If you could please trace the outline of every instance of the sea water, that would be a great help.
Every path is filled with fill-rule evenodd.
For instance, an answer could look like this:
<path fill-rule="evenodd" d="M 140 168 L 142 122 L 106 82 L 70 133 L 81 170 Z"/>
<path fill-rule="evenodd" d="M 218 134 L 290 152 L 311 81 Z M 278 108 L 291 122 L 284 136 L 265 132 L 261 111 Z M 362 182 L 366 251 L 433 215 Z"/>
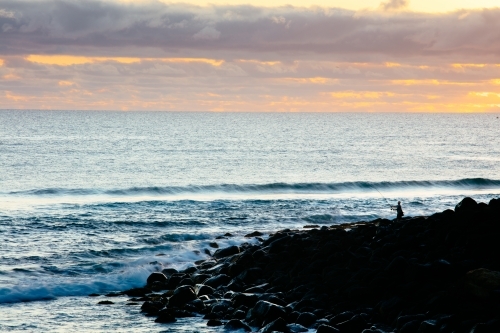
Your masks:
<path fill-rule="evenodd" d="M 417 114 L 219 113 L 17 111 L 0 111 L 0 331 L 21 331 L 38 332 L 55 331 L 214 332 L 222 329 L 208 328 L 201 318 L 187 318 L 170 325 L 155 324 L 154 318 L 142 316 L 139 306 L 125 306 L 127 297 L 113 298 L 115 305 L 97 305 L 105 297 L 91 298 L 86 295 L 93 293 L 101 294 L 142 286 L 150 273 L 168 267 L 182 269 L 207 256 L 203 251 L 215 237 L 228 232 L 235 236 L 218 241 L 223 246 L 245 242 L 244 234 L 254 231 L 270 232 L 283 228 L 301 228 L 306 224 L 329 225 L 379 218 L 395 218 L 390 206 L 400 200 L 407 216 L 425 215 L 451 208 L 466 195 L 483 202 L 500 195 L 500 121 L 497 114 Z"/>

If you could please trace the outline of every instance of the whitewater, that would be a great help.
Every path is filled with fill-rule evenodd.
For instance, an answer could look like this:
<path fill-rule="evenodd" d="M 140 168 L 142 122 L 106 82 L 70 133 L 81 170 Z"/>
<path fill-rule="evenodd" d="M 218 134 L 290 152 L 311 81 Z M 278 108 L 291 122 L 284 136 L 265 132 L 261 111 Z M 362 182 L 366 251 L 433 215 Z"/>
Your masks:
<path fill-rule="evenodd" d="M 326 225 L 395 217 L 389 206 L 400 200 L 407 216 L 427 215 L 452 207 L 466 195 L 485 202 L 500 195 L 500 122 L 495 114 L 423 114 L 211 113 L 30 111 L 4 110 L 0 115 L 0 331 L 131 331 L 214 332 L 220 329 L 205 327 L 205 321 L 185 318 L 167 328 L 142 315 L 139 308 L 125 305 L 127 297 L 117 297 L 113 306 L 97 305 L 98 300 L 87 296 L 92 293 L 105 294 L 143 285 L 149 273 L 168 267 L 184 268 L 207 256 L 205 250 L 213 251 L 209 244 L 218 236 L 229 233 L 234 236 L 216 240 L 221 247 L 249 241 L 242 236 L 253 231 L 270 232 L 284 228 L 300 228 L 309 224 Z"/>

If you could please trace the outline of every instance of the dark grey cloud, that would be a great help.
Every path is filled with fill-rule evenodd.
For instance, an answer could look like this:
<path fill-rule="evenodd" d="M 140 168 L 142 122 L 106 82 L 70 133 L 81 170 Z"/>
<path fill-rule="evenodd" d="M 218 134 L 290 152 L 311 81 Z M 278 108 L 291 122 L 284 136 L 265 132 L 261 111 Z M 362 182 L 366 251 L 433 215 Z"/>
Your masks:
<path fill-rule="evenodd" d="M 155 2 L 138 5 L 93 0 L 87 1 L 53 0 L 3 0 L 0 4 L 0 55 L 47 54 L 62 54 L 108 56 L 199 56 L 229 59 L 245 56 L 263 59 L 346 59 L 354 61 L 423 57 L 440 59 L 444 57 L 459 59 L 485 59 L 492 62 L 500 53 L 500 9 L 491 9 L 435 14 L 412 13 L 356 12 L 338 9 L 280 7 L 276 8 L 263 8 L 248 6 L 221 6 L 199 7 L 179 4 L 171 5 Z M 392 0 L 384 4 L 388 9 L 405 6 L 406 0 Z"/>

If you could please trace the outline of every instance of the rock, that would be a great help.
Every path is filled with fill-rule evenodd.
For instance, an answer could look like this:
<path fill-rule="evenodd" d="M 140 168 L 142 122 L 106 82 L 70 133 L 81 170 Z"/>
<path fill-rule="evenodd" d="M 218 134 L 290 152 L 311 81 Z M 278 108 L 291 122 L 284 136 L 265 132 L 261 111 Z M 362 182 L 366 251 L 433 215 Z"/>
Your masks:
<path fill-rule="evenodd" d="M 197 296 L 198 297 L 202 296 L 203 295 L 211 295 L 214 293 L 214 289 L 212 287 L 202 284 L 196 284 L 194 289 Z"/>
<path fill-rule="evenodd" d="M 217 319 L 210 319 L 209 321 L 208 319 L 207 326 L 221 326 L 223 325 L 221 321 Z"/>
<path fill-rule="evenodd" d="M 287 325 L 289 332 L 294 333 L 307 332 L 308 330 L 307 328 L 301 325 L 296 323 L 292 323 Z"/>
<path fill-rule="evenodd" d="M 251 328 L 240 320 L 236 319 L 231 319 L 224 325 L 224 329 L 231 330 L 238 330 L 243 329 L 244 331 L 251 332 L 252 330 Z"/>
<path fill-rule="evenodd" d="M 245 237 L 249 238 L 254 237 L 263 236 L 263 233 L 262 233 L 258 231 L 255 231 L 251 233 L 244 236 Z"/>
<path fill-rule="evenodd" d="M 500 210 L 500 198 L 494 198 L 490 200 L 488 206 L 492 209 L 496 210 Z"/>
<path fill-rule="evenodd" d="M 341 332 L 337 329 L 331 326 L 327 325 L 320 325 L 317 329 L 316 333 L 339 333 Z"/>
<path fill-rule="evenodd" d="M 399 333 L 416 333 L 418 329 L 420 326 L 420 321 L 418 320 L 413 320 L 404 324 L 399 331 Z"/>
<path fill-rule="evenodd" d="M 147 279 L 147 284 L 150 285 L 156 282 L 166 283 L 168 279 L 167 278 L 163 273 L 157 272 L 155 272 L 151 274 L 150 275 Z"/>
<path fill-rule="evenodd" d="M 479 268 L 468 272 L 463 279 L 462 285 L 465 292 L 471 295 L 481 299 L 487 299 L 491 297 L 495 289 L 500 289 L 500 272 L 495 271 L 491 271 L 483 268 Z"/>
<path fill-rule="evenodd" d="M 350 319 L 344 322 L 337 324 L 336 327 L 337 328 L 342 332 L 359 332 L 366 328 L 366 322 L 361 315 L 355 315 Z"/>
<path fill-rule="evenodd" d="M 163 303 L 156 301 L 145 301 L 141 307 L 141 311 L 148 314 L 157 314 L 163 306 Z"/>
<path fill-rule="evenodd" d="M 289 329 L 286 322 L 283 318 L 279 318 L 275 320 L 268 324 L 260 330 L 259 329 L 259 333 L 263 333 L 282 332 L 289 332 Z"/>
<path fill-rule="evenodd" d="M 194 266 L 190 266 L 192 267 L 189 267 L 183 270 L 182 273 L 187 274 L 191 274 L 197 271 L 199 269 Z"/>
<path fill-rule="evenodd" d="M 218 259 L 230 256 L 236 254 L 240 253 L 240 248 L 237 246 L 231 246 L 229 247 L 217 250 L 213 255 L 213 257 Z"/>
<path fill-rule="evenodd" d="M 225 285 L 229 283 L 231 279 L 228 275 L 223 274 L 219 274 L 219 275 L 212 277 L 204 281 L 203 284 L 213 288 L 216 288 L 220 286 Z"/>
<path fill-rule="evenodd" d="M 303 226 L 303 228 L 310 229 L 315 228 L 319 228 L 319 225 L 315 224 L 311 225 L 307 225 Z"/>
<path fill-rule="evenodd" d="M 265 301 L 259 300 L 252 309 L 248 311 L 246 319 L 247 321 L 254 320 L 261 324 L 265 322 L 270 322 L 279 318 L 286 318 L 286 311 L 284 307 Z"/>
<path fill-rule="evenodd" d="M 100 294 L 94 293 L 87 295 L 90 297 L 96 297 L 100 296 Z"/>
<path fill-rule="evenodd" d="M 354 316 L 354 313 L 350 311 L 346 311 L 339 314 L 330 319 L 329 324 L 332 326 L 334 326 L 342 322 L 344 322 L 350 319 Z"/>
<path fill-rule="evenodd" d="M 195 286 L 195 285 L 194 281 L 190 278 L 185 278 L 179 282 L 179 285 L 186 285 Z"/>
<path fill-rule="evenodd" d="M 426 320 L 422 322 L 421 323 L 418 329 L 417 333 L 437 333 L 439 332 L 439 328 L 437 325 L 435 320 Z"/>
<path fill-rule="evenodd" d="M 107 300 L 102 301 L 98 302 L 98 304 L 103 305 L 109 305 L 114 304 L 114 302 Z"/>
<path fill-rule="evenodd" d="M 192 286 L 184 285 L 186 286 L 181 286 L 176 289 L 173 294 L 170 298 L 168 303 L 169 307 L 180 307 L 191 301 L 192 301 L 196 299 L 196 295 Z"/>
<path fill-rule="evenodd" d="M 234 307 L 244 306 L 249 307 L 253 307 L 257 302 L 259 300 L 257 295 L 248 293 L 238 293 L 233 296 L 232 301 Z"/>
<path fill-rule="evenodd" d="M 250 284 L 254 282 L 262 276 L 263 272 L 262 268 L 257 267 L 253 267 L 246 270 L 240 274 L 238 275 L 238 279 L 242 281 L 247 284 Z"/>
<path fill-rule="evenodd" d="M 416 314 L 418 315 L 407 315 L 398 317 L 396 323 L 396 328 L 399 330 L 407 323 L 411 321 L 415 321 L 416 320 L 420 322 L 421 321 L 425 319 L 425 315 L 421 314 Z"/>
<path fill-rule="evenodd" d="M 162 270 L 162 272 L 165 276 L 169 277 L 174 274 L 178 273 L 178 271 L 176 269 L 172 268 L 166 268 Z"/>
<path fill-rule="evenodd" d="M 133 288 L 122 292 L 126 295 L 130 297 L 142 297 L 149 293 L 151 293 L 151 290 L 148 288 Z"/>
<path fill-rule="evenodd" d="M 469 211 L 473 211 L 476 210 L 478 205 L 476 201 L 473 199 L 469 197 L 466 197 L 459 203 L 455 206 L 455 212 L 457 213 L 461 213 Z"/>
<path fill-rule="evenodd" d="M 218 250 L 219 246 L 218 243 L 214 242 L 210 242 L 209 245 L 209 246 L 213 248 L 217 248 Z"/>
<path fill-rule="evenodd" d="M 172 323 L 177 321 L 175 317 L 172 314 L 168 313 L 161 313 L 155 321 L 155 322 L 160 323 Z"/>
<path fill-rule="evenodd" d="M 308 312 L 302 312 L 298 317 L 295 322 L 306 327 L 311 327 L 316 321 L 317 320 L 317 316 L 312 313 Z"/>

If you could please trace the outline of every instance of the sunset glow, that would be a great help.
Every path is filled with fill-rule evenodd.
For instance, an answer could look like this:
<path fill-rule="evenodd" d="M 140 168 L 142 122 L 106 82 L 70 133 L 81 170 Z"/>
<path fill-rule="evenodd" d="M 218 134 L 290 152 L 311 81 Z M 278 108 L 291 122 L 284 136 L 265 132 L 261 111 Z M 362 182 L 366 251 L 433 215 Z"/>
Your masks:
<path fill-rule="evenodd" d="M 0 109 L 87 109 L 112 110 L 245 111 L 295 111 L 486 112 L 499 111 L 500 71 L 497 45 L 491 41 L 500 38 L 496 24 L 500 19 L 500 10 L 491 2 L 457 2 L 447 7 L 438 3 L 431 11 L 431 2 L 399 1 L 374 2 L 316 1 L 308 8 L 254 3 L 253 8 L 240 2 L 210 5 L 201 1 L 168 5 L 162 2 L 140 1 L 93 1 L 82 3 L 47 0 L 0 3 L 0 42 L 4 46 L 0 52 Z"/>

